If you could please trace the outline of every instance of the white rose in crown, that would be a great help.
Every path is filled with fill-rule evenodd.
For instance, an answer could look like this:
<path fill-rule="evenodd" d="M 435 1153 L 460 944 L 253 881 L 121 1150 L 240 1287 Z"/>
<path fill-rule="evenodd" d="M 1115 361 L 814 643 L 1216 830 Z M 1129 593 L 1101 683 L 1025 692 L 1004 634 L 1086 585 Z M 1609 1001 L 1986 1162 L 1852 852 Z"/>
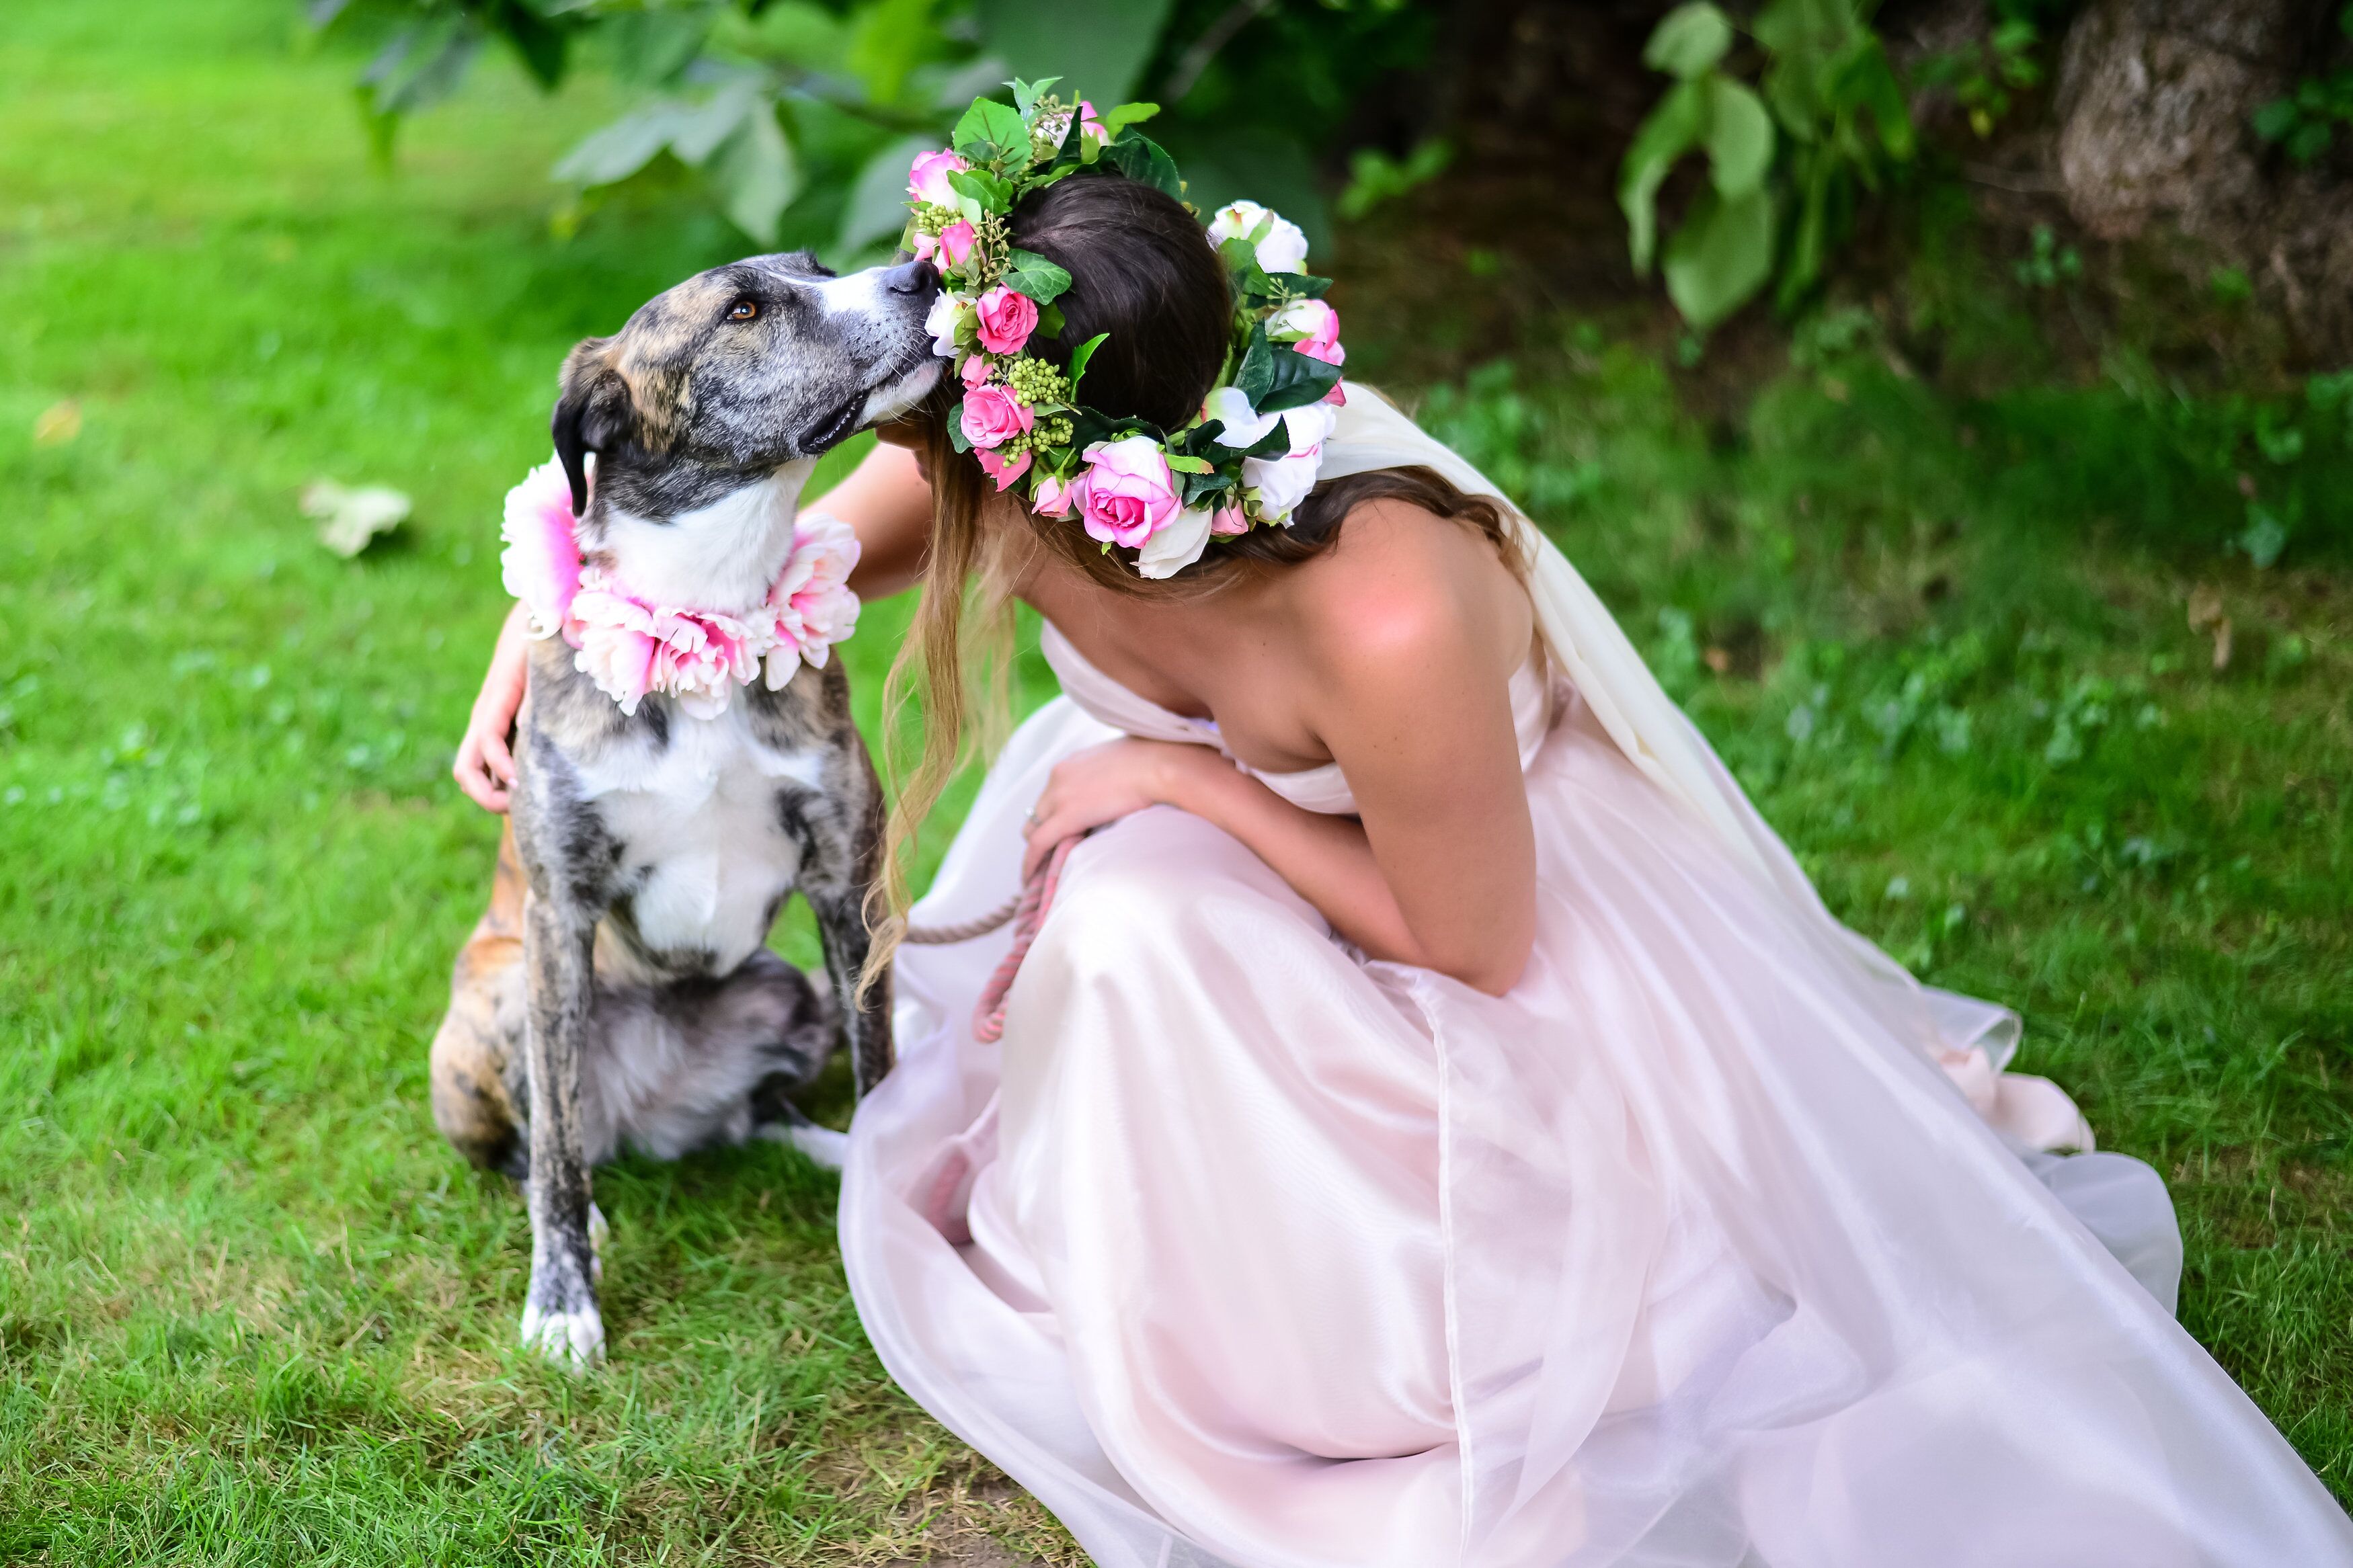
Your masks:
<path fill-rule="evenodd" d="M 1271 459 L 1246 458 L 1242 466 L 1244 486 L 1256 493 L 1256 511 L 1262 521 L 1283 523 L 1314 487 L 1320 462 L 1320 451 Z"/>
<path fill-rule="evenodd" d="M 1241 199 L 1219 209 L 1207 227 L 1212 242 L 1220 246 L 1229 238 L 1250 238 L 1264 223 L 1267 229 L 1253 241 L 1259 265 L 1267 273 L 1298 273 L 1303 269 L 1308 248 L 1304 234 L 1297 226 L 1255 202 Z"/>

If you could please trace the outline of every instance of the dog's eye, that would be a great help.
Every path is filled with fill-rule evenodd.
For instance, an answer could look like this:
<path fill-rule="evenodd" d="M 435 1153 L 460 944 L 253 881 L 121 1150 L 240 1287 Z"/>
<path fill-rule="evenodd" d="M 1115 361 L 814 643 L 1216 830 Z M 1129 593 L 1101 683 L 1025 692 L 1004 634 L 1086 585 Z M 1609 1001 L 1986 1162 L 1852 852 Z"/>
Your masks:
<path fill-rule="evenodd" d="M 756 300 L 747 298 L 736 300 L 730 307 L 726 319 L 736 321 L 747 321 L 755 319 L 759 312 L 759 306 Z"/>

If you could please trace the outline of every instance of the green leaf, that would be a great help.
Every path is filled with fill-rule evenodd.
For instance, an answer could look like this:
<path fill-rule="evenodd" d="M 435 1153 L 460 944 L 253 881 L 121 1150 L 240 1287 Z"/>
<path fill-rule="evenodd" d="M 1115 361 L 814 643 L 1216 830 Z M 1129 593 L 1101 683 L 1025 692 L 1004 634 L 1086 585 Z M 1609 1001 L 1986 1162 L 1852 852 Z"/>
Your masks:
<path fill-rule="evenodd" d="M 1004 284 L 1042 306 L 1051 302 L 1068 290 L 1071 282 L 1071 275 L 1057 264 L 1035 253 L 1016 247 L 1008 249 L 1007 265 L 1000 279 Z"/>
<path fill-rule="evenodd" d="M 744 120 L 738 132 L 720 147 L 705 169 L 720 194 L 723 211 L 737 226 L 765 246 L 776 243 L 780 216 L 800 192 L 803 182 L 801 171 L 771 105 L 762 102 Z"/>
<path fill-rule="evenodd" d="M 701 104 L 682 111 L 673 128 L 670 149 L 683 162 L 700 167 L 741 130 L 752 114 L 765 110 L 773 119 L 773 106 L 755 82 L 745 80 L 729 84 Z"/>
<path fill-rule="evenodd" d="M 1725 199 L 1712 188 L 1702 193 L 1665 248 L 1662 268 L 1670 297 L 1688 322 L 1704 331 L 1732 314 L 1764 285 L 1770 274 L 1773 258 L 1773 207 L 1769 195 L 1761 189 L 1737 198 Z"/>
<path fill-rule="evenodd" d="M 1651 68 L 1688 82 L 1714 68 L 1729 49 L 1735 31 L 1723 12 L 1708 0 L 1692 0 L 1670 12 L 1652 32 L 1643 50 L 1643 62 Z"/>
<path fill-rule="evenodd" d="M 1078 385 L 1092 357 L 1096 350 L 1108 337 L 1108 333 L 1099 333 L 1073 350 L 1071 355 L 1068 374 L 1071 388 L 1072 399 L 1076 399 Z"/>
<path fill-rule="evenodd" d="M 1161 111 L 1158 103 L 1139 101 L 1124 103 L 1098 113 L 1095 118 L 1103 125 L 1108 139 L 1115 139 L 1124 129 L 1130 125 L 1143 122 L 1155 117 Z"/>
<path fill-rule="evenodd" d="M 1318 401 L 1339 381 L 1341 368 L 1297 353 L 1292 345 L 1273 343 L 1267 338 L 1263 322 L 1254 326 L 1235 382 L 1260 415 L 1282 412 Z"/>
<path fill-rule="evenodd" d="M 1708 122 L 1706 93 L 1701 85 L 1684 81 L 1669 89 L 1638 130 L 1621 167 L 1618 198 L 1630 224 L 1630 253 L 1637 274 L 1647 274 L 1652 259 L 1656 238 L 1655 198 L 1658 188 L 1677 161 L 1699 145 Z"/>
<path fill-rule="evenodd" d="M 974 200 L 984 211 L 1002 214 L 1009 211 L 1014 189 L 1010 182 L 980 169 L 950 172 L 946 177 L 950 188 Z"/>
<path fill-rule="evenodd" d="M 2299 114 L 2297 107 L 2291 99 L 2280 99 L 2263 105 L 2253 115 L 2253 126 L 2259 138 L 2266 142 L 2276 142 L 2285 138 L 2297 124 Z"/>
<path fill-rule="evenodd" d="M 1026 119 L 1030 115 L 1038 101 L 1060 78 L 1049 76 L 1035 81 L 1025 81 L 1017 78 L 1006 84 L 1013 89 L 1016 108 Z"/>
<path fill-rule="evenodd" d="M 1198 457 L 1182 455 L 1171 452 L 1165 458 L 1168 467 L 1174 471 L 1196 475 L 1208 474 L 1214 471 L 1214 465 L 1208 460 Z"/>
<path fill-rule="evenodd" d="M 1094 96 L 1098 101 L 1124 100 L 1132 90 L 1159 41 L 1174 5 L 1171 0 L 976 0 L 972 13 L 979 26 L 983 48 L 1029 78 L 1054 75 L 1070 89 L 1064 97 Z"/>
<path fill-rule="evenodd" d="M 1176 199 L 1183 199 L 1185 184 L 1173 160 L 1156 142 L 1140 135 L 1125 136 L 1103 147 L 1100 160 L 1113 165 L 1128 177 L 1158 189 Z"/>
<path fill-rule="evenodd" d="M 1775 142 L 1772 120 L 1757 94 L 1742 83 L 1719 76 L 1708 78 L 1709 100 L 1705 145 L 1710 159 L 1712 180 L 1717 192 L 1727 198 L 1741 197 L 1759 188 L 1771 163 Z"/>
<path fill-rule="evenodd" d="M 874 105 L 892 105 L 902 100 L 934 32 L 933 0 L 870 0 L 854 11 L 847 63 Z"/>
<path fill-rule="evenodd" d="M 962 417 L 965 405 L 960 399 L 948 412 L 946 417 L 946 426 L 954 448 L 960 453 L 968 452 L 971 448 L 970 442 L 964 433 Z"/>
<path fill-rule="evenodd" d="M 1057 303 L 1045 303 L 1039 309 L 1038 332 L 1047 338 L 1059 339 L 1067 323 L 1064 314 Z"/>
<path fill-rule="evenodd" d="M 911 163 L 918 153 L 936 145 L 934 139 L 913 135 L 892 142 L 870 156 L 852 183 L 846 202 L 837 243 L 843 251 L 855 251 L 901 230 L 908 220 L 908 184 Z"/>
<path fill-rule="evenodd" d="M 634 111 L 590 134 L 556 163 L 550 175 L 556 181 L 590 187 L 612 184 L 634 174 L 669 147 L 673 132 L 687 112 L 683 105 L 664 101 Z"/>
<path fill-rule="evenodd" d="M 852 41 L 849 26 L 811 0 L 773 0 L 750 17 L 736 6 L 723 6 L 711 20 L 712 36 L 718 45 L 765 61 L 834 75 L 847 74 Z M 618 14 L 604 26 L 615 26 L 634 16 L 650 22 L 678 15 L 672 10 Z"/>
<path fill-rule="evenodd" d="M 1018 150 L 1026 153 L 1029 144 L 1029 131 L 1019 113 L 1008 106 L 984 98 L 975 101 L 957 122 L 953 133 L 954 150 L 974 163 L 987 163 Z"/>
<path fill-rule="evenodd" d="M 1832 88 L 1838 103 L 1851 110 L 1867 110 L 1876 123 L 1883 146 L 1891 158 L 1906 163 L 1914 156 L 1916 138 L 1903 86 L 1894 72 L 1875 38 L 1856 52 L 1841 66 Z"/>
<path fill-rule="evenodd" d="M 1776 293 L 1777 309 L 1792 312 L 1820 279 L 1841 214 L 1839 198 L 1845 187 L 1838 176 L 1836 161 L 1826 148 L 1807 149 L 1793 169 L 1799 207 Z"/>

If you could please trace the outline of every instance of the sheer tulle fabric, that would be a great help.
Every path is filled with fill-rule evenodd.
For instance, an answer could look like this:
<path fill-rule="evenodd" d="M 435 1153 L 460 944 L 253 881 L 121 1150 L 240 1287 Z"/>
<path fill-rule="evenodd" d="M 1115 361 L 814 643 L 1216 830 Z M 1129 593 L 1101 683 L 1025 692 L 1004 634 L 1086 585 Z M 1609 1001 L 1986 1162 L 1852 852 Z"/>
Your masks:
<path fill-rule="evenodd" d="M 2083 1136 L 2063 1097 L 1997 1075 L 2017 1026 L 2000 1008 L 1925 989 L 1834 923 L 1688 726 L 1683 783 L 1636 759 L 1597 707 L 1532 664 L 1514 690 L 1538 845 L 1539 938 L 1526 977 L 1499 1000 L 1420 970 L 1363 961 L 1251 853 L 1200 820 L 1155 807 L 1082 845 L 1014 991 L 1001 1046 L 974 1044 L 966 1020 L 1004 939 L 902 955 L 902 1063 L 854 1124 L 840 1220 L 846 1262 L 867 1330 L 892 1373 L 921 1403 L 1052 1507 L 1103 1568 L 1632 1564 L 1687 1568 L 2353 1563 L 2353 1531 L 2298 1458 L 2168 1314 L 2179 1244 L 2155 1173 L 2111 1154 L 2056 1159 L 2027 1144 Z M 1053 639 L 1066 695 L 1029 721 L 993 771 L 921 914 L 956 921 L 997 904 L 1017 880 L 1020 818 L 1059 758 L 1121 731 L 1216 741 L 1113 685 Z M 1324 771 L 1267 780 L 1313 809 L 1346 809 L 1345 781 Z"/>

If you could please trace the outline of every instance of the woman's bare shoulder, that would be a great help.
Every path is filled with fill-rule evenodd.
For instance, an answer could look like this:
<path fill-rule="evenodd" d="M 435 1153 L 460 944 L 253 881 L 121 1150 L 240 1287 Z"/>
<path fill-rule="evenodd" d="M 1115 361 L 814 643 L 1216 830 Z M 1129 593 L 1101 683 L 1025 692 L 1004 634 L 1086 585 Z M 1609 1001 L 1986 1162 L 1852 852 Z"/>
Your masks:
<path fill-rule="evenodd" d="M 1383 497 L 1351 510 L 1333 548 L 1298 569 L 1297 610 L 1315 649 L 1347 668 L 1390 666 L 1394 661 L 1483 666 L 1501 658 L 1506 670 L 1516 667 L 1533 633 L 1533 614 L 1524 589 L 1489 539 L 1480 530 L 1398 499 Z"/>

